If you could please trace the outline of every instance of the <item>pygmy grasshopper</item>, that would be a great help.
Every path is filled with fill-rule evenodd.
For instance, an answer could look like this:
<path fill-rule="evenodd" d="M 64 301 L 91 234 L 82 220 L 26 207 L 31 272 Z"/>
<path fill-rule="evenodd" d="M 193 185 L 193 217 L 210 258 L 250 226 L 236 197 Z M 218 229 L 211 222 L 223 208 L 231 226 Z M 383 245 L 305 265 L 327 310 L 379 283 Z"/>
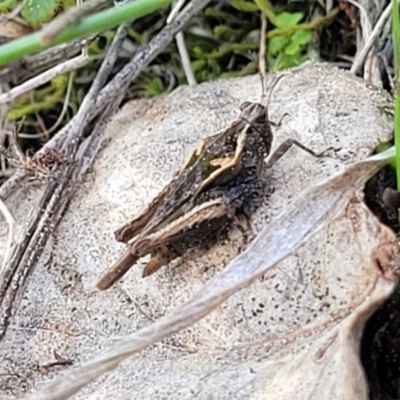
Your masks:
<path fill-rule="evenodd" d="M 211 135 L 200 141 L 186 163 L 159 195 L 151 202 L 141 214 L 115 232 L 116 240 L 129 244 L 129 248 L 96 285 L 99 290 L 108 289 L 126 273 L 139 259 L 150 253 L 151 258 L 143 270 L 142 276 L 147 277 L 174 259 L 183 255 L 191 247 L 203 247 L 216 242 L 222 230 L 230 226 L 237 216 L 242 215 L 248 216 L 249 212 L 260 189 L 260 178 L 265 159 L 270 153 L 273 137 L 271 126 L 279 125 L 269 120 L 267 107 L 259 103 L 245 102 L 240 107 L 240 116 L 226 129 Z M 270 167 L 294 144 L 316 157 L 326 153 L 317 154 L 297 141 L 290 139 L 281 144 L 269 159 L 265 167 Z"/>

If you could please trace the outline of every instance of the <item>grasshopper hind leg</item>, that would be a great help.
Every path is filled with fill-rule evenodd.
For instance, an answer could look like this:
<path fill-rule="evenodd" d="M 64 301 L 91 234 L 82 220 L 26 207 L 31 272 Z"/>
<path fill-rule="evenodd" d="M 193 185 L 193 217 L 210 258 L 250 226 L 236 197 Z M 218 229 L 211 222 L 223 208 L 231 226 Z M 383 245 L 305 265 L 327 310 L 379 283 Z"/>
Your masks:
<path fill-rule="evenodd" d="M 128 250 L 123 255 L 105 275 L 101 279 L 96 285 L 96 288 L 101 291 L 103 291 L 109 288 L 122 278 L 129 270 L 133 266 L 135 265 L 139 258 L 137 255 Z"/>
<path fill-rule="evenodd" d="M 151 252 L 151 258 L 143 270 L 142 274 L 142 278 L 148 277 L 158 271 L 162 266 L 166 265 L 176 257 L 171 252 L 167 245 L 162 245 Z"/>

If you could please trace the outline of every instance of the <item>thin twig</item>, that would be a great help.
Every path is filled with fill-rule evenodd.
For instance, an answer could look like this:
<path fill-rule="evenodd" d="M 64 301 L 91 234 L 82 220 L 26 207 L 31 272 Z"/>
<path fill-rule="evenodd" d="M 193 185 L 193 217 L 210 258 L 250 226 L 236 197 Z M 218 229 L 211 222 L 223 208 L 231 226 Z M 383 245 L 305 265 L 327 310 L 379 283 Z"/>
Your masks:
<path fill-rule="evenodd" d="M 182 32 L 179 32 L 176 36 L 176 40 L 177 46 L 181 61 L 182 66 L 189 86 L 195 86 L 197 85 L 197 81 L 194 74 L 192 69 L 191 66 L 190 58 L 186 47 L 184 36 Z"/>
<path fill-rule="evenodd" d="M 11 213 L 8 209 L 5 203 L 0 199 L 0 211 L 3 215 L 8 225 L 8 234 L 7 247 L 4 256 L 2 266 L 0 272 L 3 271 L 8 260 L 12 244 L 13 244 L 14 240 L 15 224 L 16 223 Z"/>
<path fill-rule="evenodd" d="M 186 0 L 177 0 L 173 6 L 169 15 L 167 18 L 166 23 L 168 24 L 175 20 L 179 12 L 182 8 Z"/>
<path fill-rule="evenodd" d="M 142 49 L 142 51 L 136 54 L 132 59 L 101 91 L 97 97 L 95 104 L 89 115 L 90 121 L 101 112 L 106 104 L 118 93 L 134 79 L 138 76 L 143 69 L 168 45 L 171 43 L 175 35 L 188 23 L 190 19 L 204 8 L 211 0 L 195 0 L 187 5 L 175 20 L 168 25 Z M 37 154 L 41 156 L 45 155 L 50 149 L 59 148 L 65 140 L 73 126 L 77 121 L 77 115 L 70 122 L 42 147 Z M 6 199 L 24 179 L 27 174 L 23 171 L 17 171 L 14 175 L 7 180 L 0 188 L 0 198 Z"/>
<path fill-rule="evenodd" d="M 267 19 L 264 13 L 262 11 L 261 14 L 261 29 L 260 27 L 261 33 L 260 37 L 259 56 L 259 70 L 261 78 L 261 87 L 262 91 L 261 95 L 261 99 L 263 99 L 265 95 L 265 89 L 266 67 L 266 37 L 267 23 Z"/>
<path fill-rule="evenodd" d="M 368 39 L 371 35 L 371 23 L 368 17 L 367 12 L 364 6 L 354 0 L 346 0 L 352 5 L 359 9 L 360 15 L 361 37 L 357 41 L 357 49 L 364 46 Z M 364 71 L 363 76 L 366 81 L 369 82 L 371 81 L 371 73 L 374 71 L 379 73 L 377 66 L 378 59 L 376 55 L 371 51 L 369 51 L 366 57 L 364 64 Z"/>
<path fill-rule="evenodd" d="M 56 66 L 40 74 L 18 86 L 5 93 L 0 95 L 0 106 L 7 104 L 13 101 L 17 98 L 26 93 L 48 82 L 58 76 L 77 69 L 84 67 L 88 62 L 88 58 L 80 55 L 80 56 L 74 58 Z"/>
<path fill-rule="evenodd" d="M 191 67 L 190 58 L 186 46 L 183 33 L 181 31 L 177 33 L 175 40 L 176 39 L 177 46 L 181 61 L 182 66 L 189 86 L 196 86 L 197 82 Z M 179 12 L 183 6 L 186 0 L 178 0 L 174 5 L 167 19 L 167 24 L 171 23 L 176 17 Z"/>
<path fill-rule="evenodd" d="M 59 116 L 58 117 L 56 122 L 48 129 L 44 132 L 41 134 L 44 136 L 48 139 L 48 138 L 52 132 L 53 133 L 58 127 L 61 123 L 67 111 L 70 101 L 75 73 L 75 71 L 73 71 L 69 73 L 69 77 L 68 81 L 67 90 L 63 103 L 63 107 Z M 82 56 L 88 59 L 87 54 L 86 48 L 84 48 L 82 52 L 84 52 Z M 22 137 L 21 134 L 18 134 L 18 137 Z"/>
<path fill-rule="evenodd" d="M 360 20 L 361 20 L 362 34 L 362 35 L 364 42 L 366 42 L 371 34 L 371 24 L 368 18 L 367 12 L 366 11 L 364 7 L 359 3 L 354 0 L 346 0 L 346 1 L 354 6 L 359 9 L 361 17 Z"/>
<path fill-rule="evenodd" d="M 6 107 L 0 107 L 0 150 L 5 147 L 4 146 L 4 145 L 6 137 L 6 130 L 9 123 L 6 122 L 5 118 L 6 110 L 7 112 Z M 6 160 L 5 156 L 1 150 L 0 152 L 0 176 L 4 177 L 5 175 L 6 177 Z M 0 85 L 0 93 L 2 93 L 3 89 L 3 85 Z"/>
<path fill-rule="evenodd" d="M 104 85 L 110 74 L 118 56 L 118 52 L 127 33 L 127 23 L 123 23 L 118 30 L 111 46 L 97 74 L 89 91 L 85 97 L 76 116 L 77 117 L 73 129 L 70 130 L 68 138 L 63 144 L 62 149 L 67 157 L 72 153 L 77 151 L 77 145 L 84 128 L 90 120 L 89 115 L 92 108 L 99 93 Z"/>
<path fill-rule="evenodd" d="M 98 121 L 92 133 L 81 146 L 78 152 L 79 159 L 81 160 L 81 169 L 80 173 L 83 175 L 91 168 L 94 162 L 96 156 L 100 150 L 103 142 L 104 133 L 111 116 L 113 115 L 115 110 L 123 99 L 125 93 L 121 93 L 121 95 L 114 100 L 113 104 L 111 104 L 107 110 L 102 114 L 103 118 Z"/>
<path fill-rule="evenodd" d="M 366 57 L 382 30 L 384 25 L 391 14 L 392 7 L 392 3 L 389 4 L 384 11 L 377 22 L 370 36 L 364 46 L 356 57 L 350 70 L 351 73 L 356 74 L 359 70 L 364 62 Z"/>

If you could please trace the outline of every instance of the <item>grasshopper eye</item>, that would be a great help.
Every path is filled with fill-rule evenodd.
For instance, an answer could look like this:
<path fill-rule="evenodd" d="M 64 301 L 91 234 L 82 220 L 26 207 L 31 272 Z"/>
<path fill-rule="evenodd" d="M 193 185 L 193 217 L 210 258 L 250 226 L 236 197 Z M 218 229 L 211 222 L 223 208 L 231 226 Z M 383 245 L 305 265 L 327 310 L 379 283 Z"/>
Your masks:
<path fill-rule="evenodd" d="M 240 106 L 240 110 L 243 111 L 248 108 L 252 106 L 253 103 L 249 102 L 250 101 L 247 101 L 243 102 Z"/>

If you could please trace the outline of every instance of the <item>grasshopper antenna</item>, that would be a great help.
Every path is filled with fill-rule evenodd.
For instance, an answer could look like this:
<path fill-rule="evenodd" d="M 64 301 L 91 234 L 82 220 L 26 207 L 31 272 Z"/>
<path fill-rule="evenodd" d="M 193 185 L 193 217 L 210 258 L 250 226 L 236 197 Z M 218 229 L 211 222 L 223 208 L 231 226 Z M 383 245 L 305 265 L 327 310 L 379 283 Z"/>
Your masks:
<path fill-rule="evenodd" d="M 269 89 L 269 92 L 266 104 L 267 109 L 268 108 L 272 95 L 273 92 L 275 88 L 279 82 L 286 74 L 284 73 L 276 77 L 274 81 Z"/>
<path fill-rule="evenodd" d="M 265 15 L 261 10 L 261 33 L 259 49 L 259 70 L 261 82 L 261 105 L 266 95 L 265 87 L 266 77 L 266 41 L 267 19 Z M 285 74 L 282 74 L 276 78 L 269 90 L 268 98 L 266 104 L 267 109 L 272 95 L 273 90 L 277 84 L 280 80 Z"/>
<path fill-rule="evenodd" d="M 267 20 L 265 15 L 261 10 L 261 33 L 259 51 L 259 70 L 261 81 L 261 103 L 263 103 L 263 100 L 265 96 L 265 89 L 266 67 L 266 38 Z"/>

